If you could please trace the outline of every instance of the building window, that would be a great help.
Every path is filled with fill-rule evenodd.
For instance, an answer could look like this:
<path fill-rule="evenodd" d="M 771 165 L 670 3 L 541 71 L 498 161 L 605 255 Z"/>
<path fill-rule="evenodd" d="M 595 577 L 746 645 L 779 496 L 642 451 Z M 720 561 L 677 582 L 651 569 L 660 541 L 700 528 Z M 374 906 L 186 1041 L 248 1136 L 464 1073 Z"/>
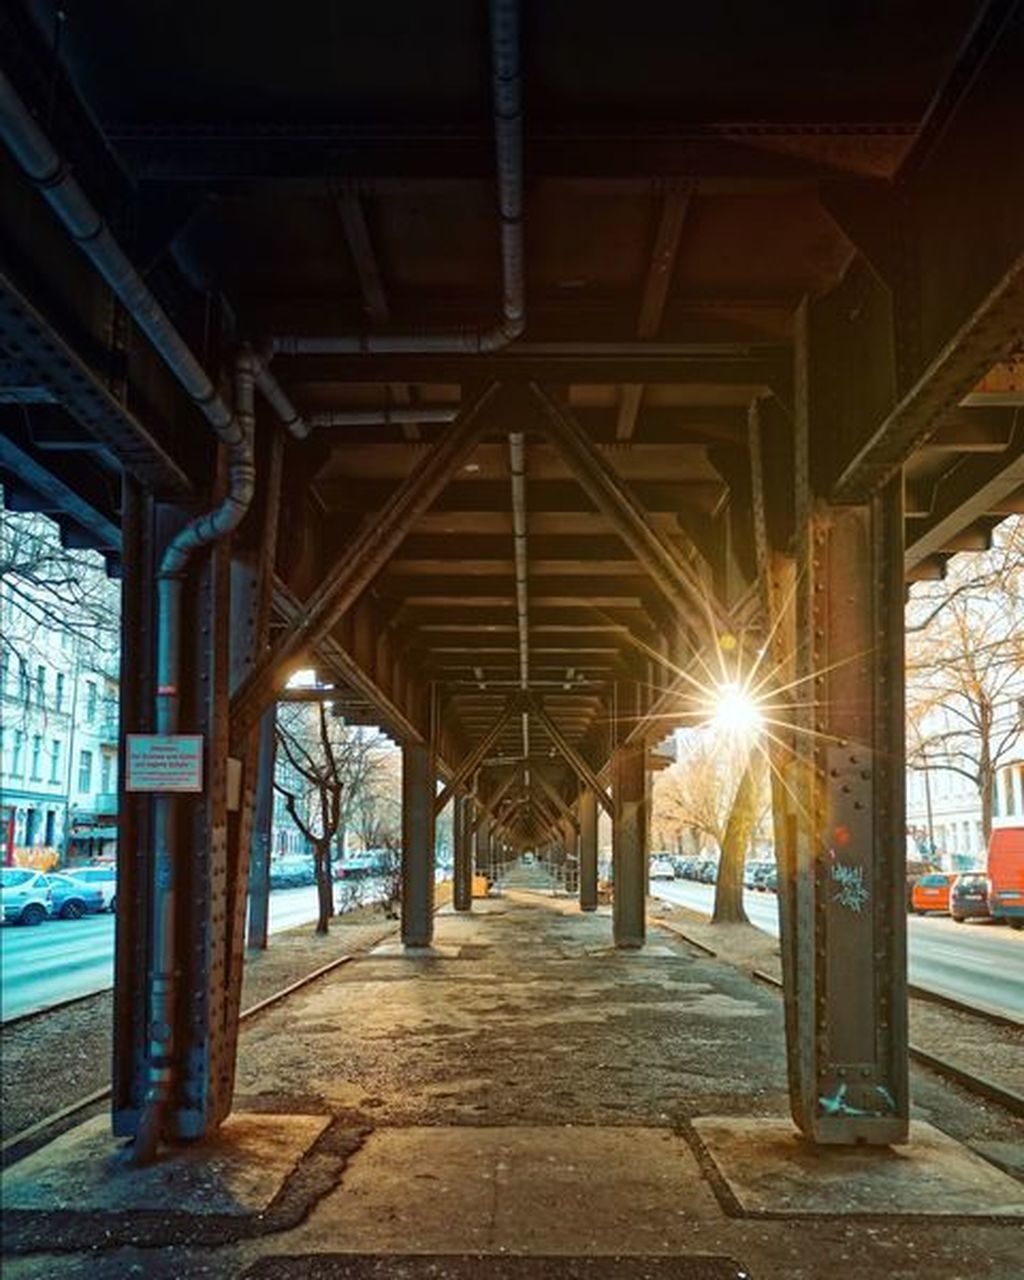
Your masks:
<path fill-rule="evenodd" d="M 45 705 L 46 693 L 46 666 L 39 664 L 36 669 L 35 687 L 36 689 L 36 699 L 37 705 L 41 707 Z"/>
<path fill-rule="evenodd" d="M 65 685 L 65 677 L 63 673 L 57 672 L 55 679 L 55 709 L 60 712 L 63 708 Z"/>
<path fill-rule="evenodd" d="M 44 846 L 53 847 L 55 843 L 55 830 L 56 814 L 54 810 L 47 810 L 45 820 L 45 825 Z"/>
<path fill-rule="evenodd" d="M 14 733 L 11 760 L 11 774 L 15 776 L 21 776 L 23 771 L 23 760 L 25 737 L 25 732 L 21 729 L 16 729 Z"/>
<path fill-rule="evenodd" d="M 92 787 L 92 751 L 82 750 L 80 754 L 78 781 L 78 791 L 84 793 L 90 792 Z"/>
<path fill-rule="evenodd" d="M 37 781 L 41 779 L 41 775 L 40 770 L 41 766 L 42 744 L 43 740 L 41 735 L 34 735 L 32 741 L 32 748 L 30 780 Z"/>
<path fill-rule="evenodd" d="M 97 706 L 97 684 L 93 681 L 88 681 L 87 686 L 86 709 L 86 721 L 91 724 L 95 722 Z"/>
<path fill-rule="evenodd" d="M 1006 816 L 1015 816 L 1017 811 L 1015 788 L 1012 770 L 1008 769 L 1002 773 L 1005 784 L 1005 810 Z"/>
<path fill-rule="evenodd" d="M 0 693 L 6 692 L 6 688 L 9 675 L 10 661 L 10 651 L 4 646 L 0 651 Z"/>
<path fill-rule="evenodd" d="M 105 752 L 101 756 L 101 792 L 109 794 L 112 790 L 112 768 L 113 758 L 109 753 Z"/>
<path fill-rule="evenodd" d="M 23 658 L 19 658 L 19 674 L 18 679 L 19 685 L 18 696 L 20 701 L 24 703 L 28 703 L 30 696 L 30 683 L 27 664 Z"/>
<path fill-rule="evenodd" d="M 59 740 L 52 740 L 51 745 L 50 778 L 50 783 L 59 783 L 59 777 L 61 750 L 61 744 Z"/>
<path fill-rule="evenodd" d="M 36 837 L 38 822 L 38 812 L 35 808 L 30 808 L 26 811 L 25 828 L 25 845 L 29 847 L 34 845 Z"/>

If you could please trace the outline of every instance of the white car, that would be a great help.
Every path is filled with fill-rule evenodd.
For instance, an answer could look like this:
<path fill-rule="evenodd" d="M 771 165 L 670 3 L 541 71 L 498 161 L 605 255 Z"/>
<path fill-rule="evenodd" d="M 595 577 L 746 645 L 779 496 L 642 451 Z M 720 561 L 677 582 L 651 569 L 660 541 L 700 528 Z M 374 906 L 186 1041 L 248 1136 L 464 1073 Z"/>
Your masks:
<path fill-rule="evenodd" d="M 676 877 L 675 867 L 669 858 L 653 858 L 650 863 L 650 879 L 665 879 L 674 880 Z"/>
<path fill-rule="evenodd" d="M 100 890 L 103 895 L 104 909 L 112 912 L 116 910 L 117 870 L 115 865 L 104 864 L 100 865 L 67 868 L 67 873 L 77 880 Z"/>
<path fill-rule="evenodd" d="M 0 867 L 0 901 L 3 919 L 27 925 L 39 925 L 52 914 L 52 893 L 46 876 L 30 867 Z"/>

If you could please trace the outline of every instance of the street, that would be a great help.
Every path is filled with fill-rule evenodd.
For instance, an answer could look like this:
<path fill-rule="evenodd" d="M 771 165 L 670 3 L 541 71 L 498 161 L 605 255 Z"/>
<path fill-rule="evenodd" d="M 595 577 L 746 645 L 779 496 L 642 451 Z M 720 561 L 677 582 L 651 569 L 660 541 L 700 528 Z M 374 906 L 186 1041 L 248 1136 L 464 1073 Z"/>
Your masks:
<path fill-rule="evenodd" d="M 36 928 L 5 926 L 0 930 L 0 963 L 3 969 L 0 1002 L 4 1021 L 74 997 L 109 988 L 112 984 L 115 918 L 106 914 L 73 921 L 51 920 Z M 980 920 L 958 925 L 945 916 L 908 917 L 910 981 L 978 1006 L 1024 1017 L 1024 935 Z M 316 889 L 311 886 L 273 891 L 270 900 L 270 933 L 281 932 L 316 918 Z M 653 881 L 651 891 L 656 896 L 710 915 L 715 886 L 678 881 Z M 746 892 L 745 907 L 753 925 L 777 937 L 778 933 L 777 902 L 774 894 Z"/>
<path fill-rule="evenodd" d="M 73 920 L 53 919 L 33 928 L 5 925 L 0 930 L 0 965 L 2 969 L 0 1000 L 3 1021 L 45 1008 L 58 1002 L 110 988 L 113 982 L 114 933 L 115 917 L 106 913 Z M 281 932 L 316 918 L 316 887 L 276 890 L 270 897 L 270 933 Z"/>
<path fill-rule="evenodd" d="M 947 916 L 908 916 L 909 979 L 912 983 L 979 1007 L 1024 1017 L 1024 935 L 982 920 L 956 924 Z M 713 907 L 714 886 L 685 880 L 659 881 L 651 882 L 651 894 L 709 915 Z M 745 909 L 752 924 L 775 937 L 779 933 L 776 895 L 749 891 L 744 894 Z"/>

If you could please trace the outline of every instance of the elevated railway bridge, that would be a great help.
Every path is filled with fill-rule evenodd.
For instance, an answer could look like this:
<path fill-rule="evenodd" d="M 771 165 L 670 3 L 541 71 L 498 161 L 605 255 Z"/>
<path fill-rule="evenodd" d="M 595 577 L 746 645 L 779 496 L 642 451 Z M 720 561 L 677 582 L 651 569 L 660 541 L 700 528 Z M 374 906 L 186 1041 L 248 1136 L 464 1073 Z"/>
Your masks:
<path fill-rule="evenodd" d="M 754 679 L 771 710 L 792 1119 L 818 1144 L 901 1142 L 908 1126 L 903 859 L 903 602 L 908 583 L 939 577 L 952 552 L 985 547 L 1000 518 L 1024 510 L 1024 197 L 1021 5 L 998 0 L 840 9 L 794 0 L 785 14 L 754 4 L 555 6 L 472 0 L 431 8 L 401 0 L 360 7 L 217 4 L 58 6 L 51 0 L 6 0 L 0 20 L 0 459 L 6 504 L 53 515 L 68 545 L 98 549 L 123 583 L 122 734 L 202 735 L 202 792 L 122 793 L 113 1126 L 151 1152 L 162 1139 L 210 1134 L 231 1110 L 249 876 L 273 705 L 298 666 L 314 666 L 349 719 L 381 725 L 403 748 L 404 942 L 431 943 L 435 816 L 455 803 L 456 908 L 468 912 L 471 866 L 547 845 L 579 856 L 581 907 L 595 907 L 597 813 L 613 822 L 615 945 L 643 947 L 650 748 L 726 681 Z"/>

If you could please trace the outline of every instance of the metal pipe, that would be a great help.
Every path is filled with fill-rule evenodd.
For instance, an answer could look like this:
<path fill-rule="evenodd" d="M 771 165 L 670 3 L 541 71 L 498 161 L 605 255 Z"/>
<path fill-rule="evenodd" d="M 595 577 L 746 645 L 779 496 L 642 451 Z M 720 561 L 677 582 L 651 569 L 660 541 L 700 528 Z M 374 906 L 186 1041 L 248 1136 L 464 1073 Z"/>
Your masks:
<path fill-rule="evenodd" d="M 229 408 L 148 286 L 128 258 L 70 170 L 44 134 L 5 74 L 0 70 L 0 134 L 18 164 L 124 306 L 220 438 L 228 445 L 239 443 L 240 429 Z"/>
<path fill-rule="evenodd" d="M 492 108 L 495 140 L 502 285 L 501 318 L 487 328 L 462 328 L 446 331 L 431 330 L 377 334 L 364 331 L 327 337 L 279 336 L 270 341 L 270 354 L 457 353 L 487 353 L 501 350 L 521 335 L 525 327 L 522 111 L 519 0 L 490 0 L 490 27 Z"/>
<path fill-rule="evenodd" d="M 320 411 L 306 415 L 306 421 L 311 428 L 326 427 L 416 424 L 449 424 L 458 416 L 458 407 L 420 407 L 397 406 L 377 409 L 355 409 Z"/>
<path fill-rule="evenodd" d="M 519 684 L 522 691 L 529 690 L 529 634 L 527 576 L 527 530 L 525 484 L 525 439 L 523 433 L 509 433 L 509 447 L 513 527 L 515 588 L 519 655 Z M 524 709 L 520 717 L 524 760 L 528 760 L 530 752 L 529 713 Z M 530 784 L 528 765 L 525 774 L 525 784 L 528 788 Z"/>
<path fill-rule="evenodd" d="M 171 736 L 179 730 L 181 697 L 182 611 L 186 568 L 195 551 L 223 539 L 235 529 L 249 510 L 255 487 L 254 450 L 254 399 L 258 362 L 247 348 L 238 357 L 235 374 L 236 420 L 239 435 L 230 446 L 228 493 L 217 507 L 191 521 L 170 542 L 163 555 L 157 577 L 158 615 L 156 733 Z M 152 1162 L 164 1133 L 167 1114 L 173 1102 L 179 1069 L 175 1031 L 178 1004 L 177 903 L 177 848 L 179 797 L 171 793 L 157 793 L 154 799 L 154 827 L 150 977 L 149 1040 L 147 1048 L 147 1084 L 132 1159 L 139 1164 Z"/>
<path fill-rule="evenodd" d="M 256 360 L 255 369 L 256 385 L 289 433 L 297 439 L 304 439 L 311 433 L 312 425 L 296 409 L 280 384 L 269 369 L 269 361 L 266 359 Z"/>

